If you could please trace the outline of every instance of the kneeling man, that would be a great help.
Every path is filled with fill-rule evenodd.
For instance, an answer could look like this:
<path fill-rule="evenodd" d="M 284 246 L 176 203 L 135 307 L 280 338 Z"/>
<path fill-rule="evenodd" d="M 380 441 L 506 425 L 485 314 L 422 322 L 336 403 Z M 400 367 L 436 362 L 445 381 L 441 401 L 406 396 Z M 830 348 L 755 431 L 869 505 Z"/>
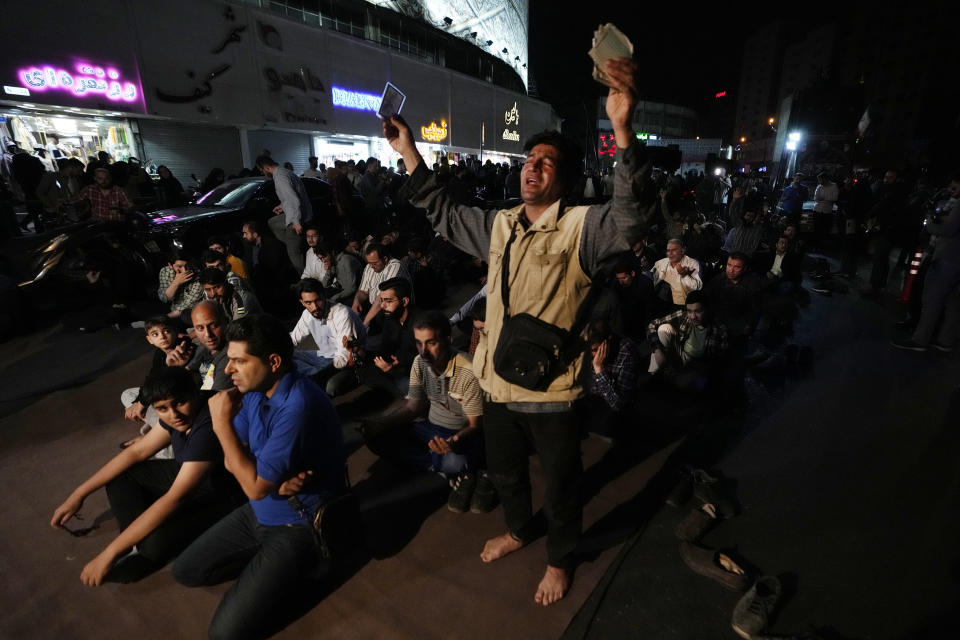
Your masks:
<path fill-rule="evenodd" d="M 320 559 L 311 524 L 321 500 L 345 486 L 345 456 L 340 422 L 328 396 L 315 383 L 295 371 L 292 363 L 293 345 L 283 323 L 269 315 L 246 316 L 227 326 L 227 371 L 235 387 L 217 394 L 209 400 L 213 429 L 223 449 L 225 466 L 235 477 L 250 501 L 223 518 L 182 553 L 172 568 L 176 581 L 188 586 L 209 585 L 237 578 L 216 610 L 208 633 L 214 638 L 264 637 L 277 622 L 275 612 L 299 589 L 303 578 L 313 571 Z M 301 471 L 313 476 L 295 495 L 304 510 L 298 512 L 279 491 L 281 484 Z"/>

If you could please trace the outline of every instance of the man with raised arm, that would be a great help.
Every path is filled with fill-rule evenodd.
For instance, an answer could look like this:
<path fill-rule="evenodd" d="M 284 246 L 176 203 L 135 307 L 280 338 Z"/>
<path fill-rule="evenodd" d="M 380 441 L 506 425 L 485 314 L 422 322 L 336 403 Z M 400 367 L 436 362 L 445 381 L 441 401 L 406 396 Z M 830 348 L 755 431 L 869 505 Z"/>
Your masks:
<path fill-rule="evenodd" d="M 609 203 L 587 207 L 563 207 L 564 197 L 576 188 L 581 171 L 579 146 L 553 131 L 535 135 L 525 145 L 527 156 L 521 174 L 521 205 L 509 210 L 489 210 L 457 204 L 422 159 L 409 126 L 398 116 L 384 121 L 384 134 L 393 149 L 400 153 L 411 176 L 400 193 L 416 206 L 423 207 L 436 230 L 460 249 L 489 263 L 486 323 L 472 364 L 486 398 L 484 405 L 485 437 L 489 472 L 504 506 L 508 532 L 487 541 L 480 558 L 488 563 L 519 549 L 539 535 L 533 514 L 527 449 L 537 450 L 546 479 L 547 567 L 533 600 L 546 606 L 562 598 L 570 586 L 572 557 L 580 535 L 582 522 L 580 428 L 570 405 L 583 393 L 578 378 L 581 360 L 575 359 L 555 376 L 545 390 L 534 390 L 507 382 L 495 369 L 493 356 L 502 332 L 506 309 L 512 315 L 526 313 L 563 330 L 571 329 L 603 260 L 630 247 L 629 240 L 640 222 L 639 207 L 630 185 L 642 167 L 630 125 L 637 99 L 634 61 L 619 58 L 604 65 L 613 85 L 606 101 L 607 115 L 613 124 L 618 148 L 614 196 Z M 502 298 L 501 275 L 507 274 L 508 300 Z"/>

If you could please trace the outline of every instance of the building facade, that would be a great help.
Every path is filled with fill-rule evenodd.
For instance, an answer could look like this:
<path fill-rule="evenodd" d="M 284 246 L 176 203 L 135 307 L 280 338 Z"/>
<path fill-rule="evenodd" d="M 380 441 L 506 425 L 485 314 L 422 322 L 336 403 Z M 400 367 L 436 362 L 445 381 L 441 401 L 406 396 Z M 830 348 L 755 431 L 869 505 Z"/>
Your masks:
<path fill-rule="evenodd" d="M 534 132 L 559 126 L 550 105 L 526 96 L 519 81 L 498 83 L 444 66 L 350 32 L 261 9 L 250 2 L 167 0 L 160 11 L 154 2 L 92 0 L 84 4 L 40 3 L 10 5 L 0 26 L 4 42 L 18 42 L 0 65 L 0 136 L 14 139 L 24 148 L 45 147 L 56 139 L 63 152 L 83 159 L 103 149 L 118 161 L 134 155 L 146 164 L 166 164 L 181 181 L 219 166 L 229 174 L 249 165 L 265 149 L 279 162 L 290 161 L 298 172 L 306 168 L 308 155 L 325 161 L 373 156 L 394 164 L 397 156 L 382 139 L 377 107 L 386 82 L 396 85 L 407 95 L 402 111 L 427 157 L 473 155 L 502 161 L 521 156 L 523 140 Z M 23 24 L 44 24 L 43 39 L 21 39 L 18 28 Z"/>

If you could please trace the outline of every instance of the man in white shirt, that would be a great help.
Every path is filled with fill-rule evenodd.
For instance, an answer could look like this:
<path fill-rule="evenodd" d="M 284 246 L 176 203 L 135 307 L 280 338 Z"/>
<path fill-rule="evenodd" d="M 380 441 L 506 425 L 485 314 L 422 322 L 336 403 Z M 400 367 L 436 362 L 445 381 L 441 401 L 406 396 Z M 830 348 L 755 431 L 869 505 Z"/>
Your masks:
<path fill-rule="evenodd" d="M 820 173 L 817 177 L 818 184 L 814 193 L 814 229 L 818 244 L 822 244 L 831 229 L 834 206 L 839 198 L 839 188 L 837 184 L 831 181 L 826 173 Z"/>
<path fill-rule="evenodd" d="M 305 266 L 301 275 L 301 279 L 313 278 L 323 283 L 327 272 L 321 257 L 317 252 L 317 248 L 320 241 L 320 235 L 319 231 L 315 226 L 307 225 L 304 229 L 304 236 L 307 246 L 307 250 L 305 256 Z"/>
<path fill-rule="evenodd" d="M 295 349 L 294 360 L 297 370 L 304 375 L 317 375 L 325 385 L 328 395 L 335 396 L 348 390 L 349 384 L 353 378 L 354 348 L 364 345 L 367 333 L 366 329 L 355 312 L 344 304 L 330 302 L 326 297 L 323 285 L 317 279 L 307 278 L 300 281 L 298 288 L 301 303 L 304 310 L 297 324 L 289 335 L 296 348 L 308 335 L 312 337 L 317 350 Z"/>
<path fill-rule="evenodd" d="M 371 302 L 369 309 L 364 317 L 363 324 L 369 326 L 372 320 L 380 312 L 379 290 L 378 288 L 380 283 L 395 277 L 400 277 L 410 282 L 412 288 L 412 281 L 406 269 L 398 259 L 390 258 L 384 245 L 373 243 L 364 251 L 367 264 L 363 272 L 360 285 L 355 296 L 352 308 L 358 314 L 362 314 L 367 303 Z M 375 293 L 371 300 L 370 291 Z"/>
<path fill-rule="evenodd" d="M 257 166 L 264 174 L 272 177 L 280 204 L 273 209 L 274 216 L 268 221 L 268 225 L 275 236 L 285 244 L 291 262 L 297 270 L 302 272 L 305 266 L 301 245 L 301 235 L 303 231 L 303 226 L 313 218 L 312 206 L 304 184 L 294 172 L 278 165 L 270 156 L 262 155 L 256 159 Z"/>
<path fill-rule="evenodd" d="M 685 250 L 682 241 L 678 239 L 672 239 L 668 241 L 666 251 L 667 257 L 657 261 L 652 270 L 653 281 L 655 286 L 664 281 L 670 286 L 673 304 L 680 306 L 685 304 L 687 294 L 692 291 L 701 289 L 703 285 L 700 274 L 700 266 L 697 260 L 685 255 Z"/>
<path fill-rule="evenodd" d="M 309 168 L 302 173 L 302 177 L 315 178 L 323 178 L 324 174 L 323 170 L 318 168 L 318 159 L 315 155 L 308 158 Z"/>

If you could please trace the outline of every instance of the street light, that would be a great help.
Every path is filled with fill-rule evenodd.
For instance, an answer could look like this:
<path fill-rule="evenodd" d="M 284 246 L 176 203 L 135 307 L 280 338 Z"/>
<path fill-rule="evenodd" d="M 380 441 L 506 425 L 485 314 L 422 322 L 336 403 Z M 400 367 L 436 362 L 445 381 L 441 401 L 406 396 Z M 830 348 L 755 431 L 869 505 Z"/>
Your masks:
<path fill-rule="evenodd" d="M 740 141 L 741 143 L 745 143 L 746 141 L 746 137 L 741 136 Z"/>
<path fill-rule="evenodd" d="M 770 117 L 769 119 L 768 117 L 768 123 L 769 125 L 773 125 L 775 121 L 775 119 L 774 117 Z"/>
<path fill-rule="evenodd" d="M 788 140 L 785 146 L 788 151 L 796 151 L 798 147 L 799 143 L 802 138 L 802 132 L 791 132 L 788 136 Z"/>

